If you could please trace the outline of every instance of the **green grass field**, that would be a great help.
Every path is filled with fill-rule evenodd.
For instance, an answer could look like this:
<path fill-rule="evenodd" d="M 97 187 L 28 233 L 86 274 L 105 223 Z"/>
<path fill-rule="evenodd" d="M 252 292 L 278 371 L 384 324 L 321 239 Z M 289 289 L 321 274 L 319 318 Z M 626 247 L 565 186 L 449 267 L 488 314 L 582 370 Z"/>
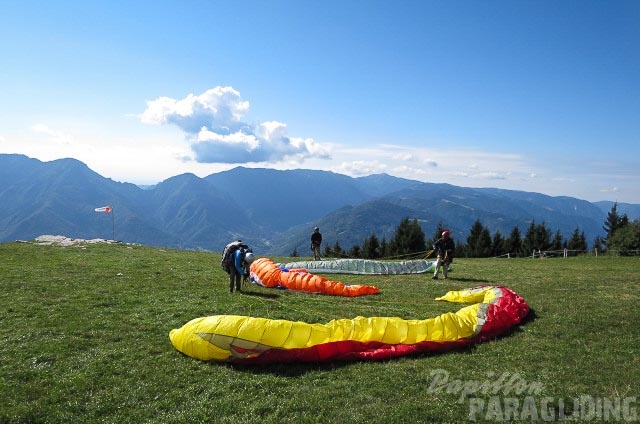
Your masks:
<path fill-rule="evenodd" d="M 426 275 L 376 276 L 331 275 L 338 281 L 377 285 L 382 294 L 349 299 L 246 286 L 245 292 L 229 294 L 227 276 L 219 268 L 219 254 L 122 245 L 44 246 L 28 243 L 0 243 L 0 423 L 46 422 L 51 423 L 183 423 L 190 422 L 343 423 L 460 422 L 518 418 L 527 421 L 522 407 L 506 403 L 534 399 L 538 413 L 548 412 L 553 420 L 591 418 L 573 399 L 592 397 L 596 408 L 594 422 L 599 416 L 597 401 L 637 398 L 640 385 L 639 258 L 589 257 L 546 259 L 457 259 L 450 279 L 433 281 Z M 441 354 L 406 357 L 380 362 L 340 362 L 313 364 L 282 364 L 247 367 L 197 361 L 174 350 L 167 333 L 194 318 L 207 315 L 230 314 L 325 323 L 332 319 L 362 316 L 394 316 L 423 319 L 462 307 L 432 300 L 446 292 L 480 285 L 507 285 L 525 298 L 533 310 L 528 320 L 509 336 L 464 350 Z M 635 400 L 620 419 L 640 419 L 640 405 Z M 488 406 L 498 398 L 500 410 L 485 408 L 473 411 L 471 407 Z M 480 391 L 465 397 L 460 389 Z"/>

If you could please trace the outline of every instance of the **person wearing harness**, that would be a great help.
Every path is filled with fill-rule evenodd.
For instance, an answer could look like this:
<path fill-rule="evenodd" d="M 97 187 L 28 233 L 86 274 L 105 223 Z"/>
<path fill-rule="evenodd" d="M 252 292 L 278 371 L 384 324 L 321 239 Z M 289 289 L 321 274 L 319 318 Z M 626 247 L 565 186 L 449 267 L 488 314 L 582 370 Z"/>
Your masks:
<path fill-rule="evenodd" d="M 238 248 L 229 257 L 230 264 L 229 265 L 229 287 L 230 293 L 233 293 L 235 287 L 236 291 L 241 291 L 241 282 L 249 279 L 250 265 L 255 258 L 254 254 L 248 249 L 242 248 Z"/>
<path fill-rule="evenodd" d="M 447 279 L 449 265 L 453 262 L 453 258 L 455 250 L 455 244 L 450 235 L 449 229 L 442 232 L 442 237 L 436 241 L 433 247 L 437 255 L 437 259 L 434 272 L 433 279 L 438 279 L 438 273 L 441 266 L 442 266 L 443 279 Z"/>
<path fill-rule="evenodd" d="M 318 227 L 315 227 L 313 232 L 311 236 L 311 248 L 314 256 L 314 260 L 319 260 L 321 259 L 320 252 L 320 248 L 322 241 L 322 236 Z"/>

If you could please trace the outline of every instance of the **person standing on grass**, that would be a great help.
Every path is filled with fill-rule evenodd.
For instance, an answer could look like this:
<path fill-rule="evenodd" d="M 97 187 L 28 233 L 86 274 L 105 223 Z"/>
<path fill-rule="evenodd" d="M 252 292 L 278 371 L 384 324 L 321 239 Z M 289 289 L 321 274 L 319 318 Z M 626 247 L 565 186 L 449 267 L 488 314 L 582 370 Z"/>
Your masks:
<path fill-rule="evenodd" d="M 241 248 L 237 248 L 230 256 L 229 261 L 231 262 L 229 268 L 229 289 L 232 294 L 235 286 L 237 292 L 241 291 L 241 287 L 242 281 L 248 280 L 250 273 L 250 265 L 255 258 L 254 254 L 249 249 Z"/>
<path fill-rule="evenodd" d="M 442 237 L 436 241 L 433 247 L 437 255 L 437 259 L 434 272 L 433 279 L 438 279 L 439 268 L 442 266 L 443 279 L 447 279 L 449 265 L 453 262 L 453 260 L 455 249 L 455 244 L 453 240 L 450 236 L 450 230 L 446 230 L 442 232 Z"/>
<path fill-rule="evenodd" d="M 313 253 L 314 259 L 315 260 L 319 260 L 321 259 L 320 252 L 320 248 L 322 241 L 322 236 L 318 227 L 315 227 L 313 232 L 311 236 L 311 248 Z"/>

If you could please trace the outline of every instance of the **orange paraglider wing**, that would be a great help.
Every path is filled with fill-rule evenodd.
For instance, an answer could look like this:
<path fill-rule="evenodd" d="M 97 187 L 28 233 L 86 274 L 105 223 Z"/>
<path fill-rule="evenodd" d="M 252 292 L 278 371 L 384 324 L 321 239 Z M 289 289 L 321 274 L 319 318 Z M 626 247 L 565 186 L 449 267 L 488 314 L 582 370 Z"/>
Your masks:
<path fill-rule="evenodd" d="M 346 285 L 340 282 L 329 280 L 323 277 L 312 274 L 303 269 L 288 269 L 280 267 L 268 258 L 259 258 L 252 263 L 250 268 L 252 281 L 257 284 L 270 288 L 279 287 L 302 292 L 339 296 L 346 296 L 350 297 L 375 294 L 379 292 L 378 288 L 374 286 L 360 285 Z"/>

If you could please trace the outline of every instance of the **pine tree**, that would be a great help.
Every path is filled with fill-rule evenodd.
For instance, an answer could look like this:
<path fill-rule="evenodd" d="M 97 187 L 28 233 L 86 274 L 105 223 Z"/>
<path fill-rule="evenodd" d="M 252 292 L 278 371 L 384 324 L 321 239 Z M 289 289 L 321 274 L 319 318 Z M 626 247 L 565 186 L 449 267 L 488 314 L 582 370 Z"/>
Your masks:
<path fill-rule="evenodd" d="M 544 222 L 536 226 L 535 221 L 532 221 L 526 233 L 522 243 L 522 249 L 521 254 L 526 257 L 530 255 L 533 251 L 545 251 L 550 249 L 551 245 L 551 231 L 546 226 Z"/>
<path fill-rule="evenodd" d="M 404 218 L 396 229 L 395 233 L 390 243 L 390 249 L 393 255 L 399 256 L 403 256 L 425 251 L 425 235 L 417 219 L 410 221 L 408 217 Z"/>
<path fill-rule="evenodd" d="M 521 234 L 519 229 L 516 225 L 512 230 L 509 236 L 505 241 L 504 246 L 504 252 L 511 254 L 509 255 L 519 256 L 521 252 L 522 248 L 522 243 Z"/>
<path fill-rule="evenodd" d="M 340 245 L 337 239 L 332 249 L 332 251 L 334 255 L 339 257 L 339 256 L 343 255 L 343 250 Z"/>
<path fill-rule="evenodd" d="M 467 237 L 466 242 L 467 249 L 466 250 L 466 257 L 477 257 L 477 253 L 476 248 L 481 233 L 484 228 L 480 221 L 476 220 L 472 226 Z"/>
<path fill-rule="evenodd" d="M 375 234 L 373 234 L 364 240 L 362 248 L 362 257 L 370 259 L 375 259 L 380 257 L 380 244 Z"/>
<path fill-rule="evenodd" d="M 625 227 L 629 222 L 628 218 L 626 214 L 620 216 L 617 211 L 617 202 L 615 202 L 607 216 L 607 218 L 604 224 L 603 228 L 606 232 L 605 243 L 608 246 L 611 238 L 617 230 Z"/>
<path fill-rule="evenodd" d="M 492 239 L 488 228 L 485 227 L 481 233 L 480 239 L 477 248 L 480 255 L 479 257 L 491 257 L 491 247 Z"/>
<path fill-rule="evenodd" d="M 357 244 L 354 244 L 348 252 L 348 256 L 352 258 L 360 258 L 362 255 L 361 246 Z"/>
<path fill-rule="evenodd" d="M 495 257 L 501 256 L 503 254 L 504 250 L 505 239 L 504 239 L 499 230 L 496 230 L 493 237 L 491 245 L 491 255 Z"/>
<path fill-rule="evenodd" d="M 466 257 L 488 257 L 491 253 L 491 237 L 488 229 L 483 227 L 480 221 L 477 219 L 470 229 L 469 235 L 467 238 L 467 246 Z"/>
<path fill-rule="evenodd" d="M 385 258 L 390 256 L 389 243 L 387 242 L 386 237 L 383 237 L 382 241 L 380 243 L 380 256 L 381 258 Z"/>
<path fill-rule="evenodd" d="M 561 233 L 560 230 L 557 230 L 553 239 L 550 249 L 555 251 L 564 250 L 563 237 Z"/>
<path fill-rule="evenodd" d="M 586 251 L 587 249 L 587 245 L 585 236 L 584 232 L 580 232 L 579 228 L 576 228 L 570 237 L 567 241 L 567 250 Z"/>

